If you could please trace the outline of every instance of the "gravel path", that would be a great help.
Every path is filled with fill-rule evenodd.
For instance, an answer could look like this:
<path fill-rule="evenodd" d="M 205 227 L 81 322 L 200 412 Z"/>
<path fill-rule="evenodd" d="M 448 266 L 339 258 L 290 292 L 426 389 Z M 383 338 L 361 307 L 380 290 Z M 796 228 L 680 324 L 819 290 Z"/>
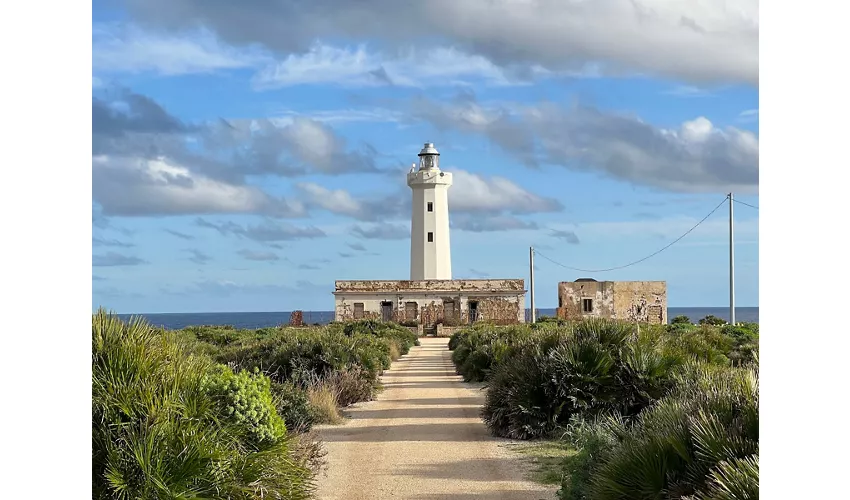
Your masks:
<path fill-rule="evenodd" d="M 555 489 L 533 483 L 525 479 L 526 464 L 505 446 L 511 441 L 492 437 L 480 419 L 479 410 L 485 399 L 479 385 L 465 384 L 455 372 L 445 338 L 421 338 L 421 345 L 399 360 L 381 377 L 385 388 L 376 400 L 351 406 L 345 413 L 351 420 L 340 426 L 320 426 L 318 430 L 325 442 L 328 464 L 326 473 L 318 478 L 318 498 L 327 500 L 388 499 L 484 499 L 525 500 L 553 499 Z"/>

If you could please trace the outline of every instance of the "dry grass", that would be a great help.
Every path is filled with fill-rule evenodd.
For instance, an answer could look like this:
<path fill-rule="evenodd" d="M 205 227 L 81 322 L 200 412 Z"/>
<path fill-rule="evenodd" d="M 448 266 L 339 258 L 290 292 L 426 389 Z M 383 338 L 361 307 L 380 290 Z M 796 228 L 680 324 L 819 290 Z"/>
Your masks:
<path fill-rule="evenodd" d="M 323 446 L 322 440 L 316 431 L 311 431 L 303 433 L 298 433 L 290 435 L 293 456 L 297 461 L 311 470 L 315 477 L 326 467 L 327 463 L 326 457 L 327 453 Z"/>
<path fill-rule="evenodd" d="M 343 420 L 338 408 L 338 396 L 335 388 L 331 385 L 322 383 L 314 385 L 308 389 L 307 393 L 310 407 L 314 413 L 316 423 L 325 424 L 341 424 Z"/>
<path fill-rule="evenodd" d="M 397 360 L 401 357 L 401 353 L 399 349 L 395 343 L 390 343 L 389 350 L 389 354 L 392 361 L 396 361 Z"/>

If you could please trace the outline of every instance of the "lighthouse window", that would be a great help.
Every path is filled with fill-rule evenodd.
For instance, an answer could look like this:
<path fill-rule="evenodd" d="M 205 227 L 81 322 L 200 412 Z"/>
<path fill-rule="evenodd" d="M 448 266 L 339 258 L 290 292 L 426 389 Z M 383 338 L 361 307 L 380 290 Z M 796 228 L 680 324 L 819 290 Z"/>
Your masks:
<path fill-rule="evenodd" d="M 434 240 L 433 232 L 428 232 L 427 235 L 427 241 L 429 242 L 433 242 Z"/>
<path fill-rule="evenodd" d="M 433 212 L 433 203 L 431 202 L 427 202 L 427 211 L 429 212 Z"/>

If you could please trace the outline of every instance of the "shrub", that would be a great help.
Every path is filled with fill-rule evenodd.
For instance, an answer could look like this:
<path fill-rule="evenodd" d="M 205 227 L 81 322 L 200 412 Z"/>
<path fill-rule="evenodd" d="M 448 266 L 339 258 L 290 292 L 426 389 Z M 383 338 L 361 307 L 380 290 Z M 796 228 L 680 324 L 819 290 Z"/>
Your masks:
<path fill-rule="evenodd" d="M 128 498 L 202 498 L 217 499 L 256 498 L 262 491 L 265 496 L 290 499 L 308 498 L 311 487 L 311 471 L 294 460 L 286 439 L 269 445 L 259 452 L 245 438 L 244 426 L 233 422 L 207 393 L 204 381 L 215 366 L 209 359 L 195 354 L 173 332 L 163 332 L 138 319 L 126 323 L 100 309 L 92 318 L 92 479 L 93 499 Z"/>
<path fill-rule="evenodd" d="M 757 463 L 758 449 L 758 367 L 732 368 L 695 365 L 680 376 L 675 390 L 638 416 L 634 424 L 612 450 L 606 460 L 597 468 L 589 489 L 592 498 L 605 499 L 621 498 L 622 491 L 630 491 L 635 498 L 680 498 L 692 495 L 711 497 L 710 491 L 718 491 L 726 481 L 746 490 L 752 483 L 757 484 L 757 465 L 753 475 L 752 464 Z"/>
<path fill-rule="evenodd" d="M 509 358 L 494 372 L 488 384 L 485 403 L 482 409 L 482 417 L 487 426 L 495 435 L 515 439 L 527 439 L 545 436 L 562 423 L 566 423 L 568 416 L 561 411 L 563 406 L 559 404 L 553 404 L 553 390 L 545 368 L 542 364 L 545 360 L 543 354 L 537 346 L 520 355 Z"/>
<path fill-rule="evenodd" d="M 671 324 L 688 324 L 688 325 L 692 324 L 692 323 L 689 317 L 685 315 L 678 315 L 671 320 Z"/>
<path fill-rule="evenodd" d="M 307 392 L 291 382 L 273 383 L 271 387 L 277 412 L 284 421 L 288 430 L 293 432 L 300 433 L 309 431 L 314 422 L 315 418 L 309 403 Z"/>
<path fill-rule="evenodd" d="M 340 424 L 343 420 L 339 412 L 337 395 L 333 387 L 328 384 L 316 384 L 308 388 L 307 393 L 311 412 L 315 419 L 315 423 L 320 424 Z"/>
<path fill-rule="evenodd" d="M 562 484 L 557 496 L 562 500 L 584 500 L 588 498 L 587 494 L 590 482 L 597 467 L 607 459 L 611 452 L 626 432 L 627 424 L 618 414 L 602 415 L 592 420 L 577 419 L 570 424 L 562 438 L 579 452 L 574 455 L 565 459 L 563 466 Z"/>
<path fill-rule="evenodd" d="M 719 326 L 724 325 L 728 322 L 720 318 L 713 315 L 708 315 L 698 321 L 699 325 L 706 325 Z"/>
<path fill-rule="evenodd" d="M 270 380 L 256 369 L 253 374 L 246 371 L 235 374 L 228 367 L 219 365 L 202 380 L 202 388 L 218 406 L 218 411 L 226 416 L 227 420 L 242 430 L 251 443 L 259 446 L 277 443 L 286 436 L 284 421 L 277 413 L 270 390 Z"/>
<path fill-rule="evenodd" d="M 665 349 L 664 328 L 644 329 L 638 336 L 632 324 L 602 320 L 588 320 L 576 323 L 567 331 L 555 331 L 524 338 L 510 331 L 489 343 L 473 347 L 474 334 L 469 334 L 454 351 L 453 358 L 464 376 L 476 376 L 488 360 L 492 360 L 486 403 L 482 411 L 485 421 L 495 435 L 517 439 L 528 439 L 546 436 L 576 417 L 588 417 L 599 413 L 615 411 L 627 416 L 636 414 L 663 395 L 672 385 L 674 371 L 687 359 L 674 349 Z"/>
<path fill-rule="evenodd" d="M 328 377 L 323 380 L 329 387 L 332 387 L 336 395 L 338 405 L 344 407 L 357 402 L 371 400 L 374 396 L 376 385 L 364 372 L 362 368 L 354 366 L 334 372 Z"/>

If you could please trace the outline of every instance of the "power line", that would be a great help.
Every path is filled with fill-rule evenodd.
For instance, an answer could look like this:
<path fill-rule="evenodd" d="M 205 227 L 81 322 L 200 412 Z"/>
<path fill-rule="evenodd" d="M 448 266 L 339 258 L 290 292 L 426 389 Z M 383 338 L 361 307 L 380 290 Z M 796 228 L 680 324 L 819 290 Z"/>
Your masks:
<path fill-rule="evenodd" d="M 727 202 L 728 197 L 722 201 L 702 219 L 687 231 L 672 242 L 653 253 L 636 261 L 620 266 L 604 269 L 600 269 L 592 270 L 576 268 L 562 264 L 551 259 L 535 250 L 535 254 L 540 256 L 554 264 L 567 269 L 582 272 L 593 273 L 606 272 L 626 268 L 642 262 L 660 253 L 673 245 L 682 239 L 704 222 L 706 220 L 722 206 Z"/>
<path fill-rule="evenodd" d="M 759 207 L 745 202 L 741 201 L 737 199 L 734 199 L 735 202 L 738 203 L 742 204 L 755 209 L 759 211 Z"/>

